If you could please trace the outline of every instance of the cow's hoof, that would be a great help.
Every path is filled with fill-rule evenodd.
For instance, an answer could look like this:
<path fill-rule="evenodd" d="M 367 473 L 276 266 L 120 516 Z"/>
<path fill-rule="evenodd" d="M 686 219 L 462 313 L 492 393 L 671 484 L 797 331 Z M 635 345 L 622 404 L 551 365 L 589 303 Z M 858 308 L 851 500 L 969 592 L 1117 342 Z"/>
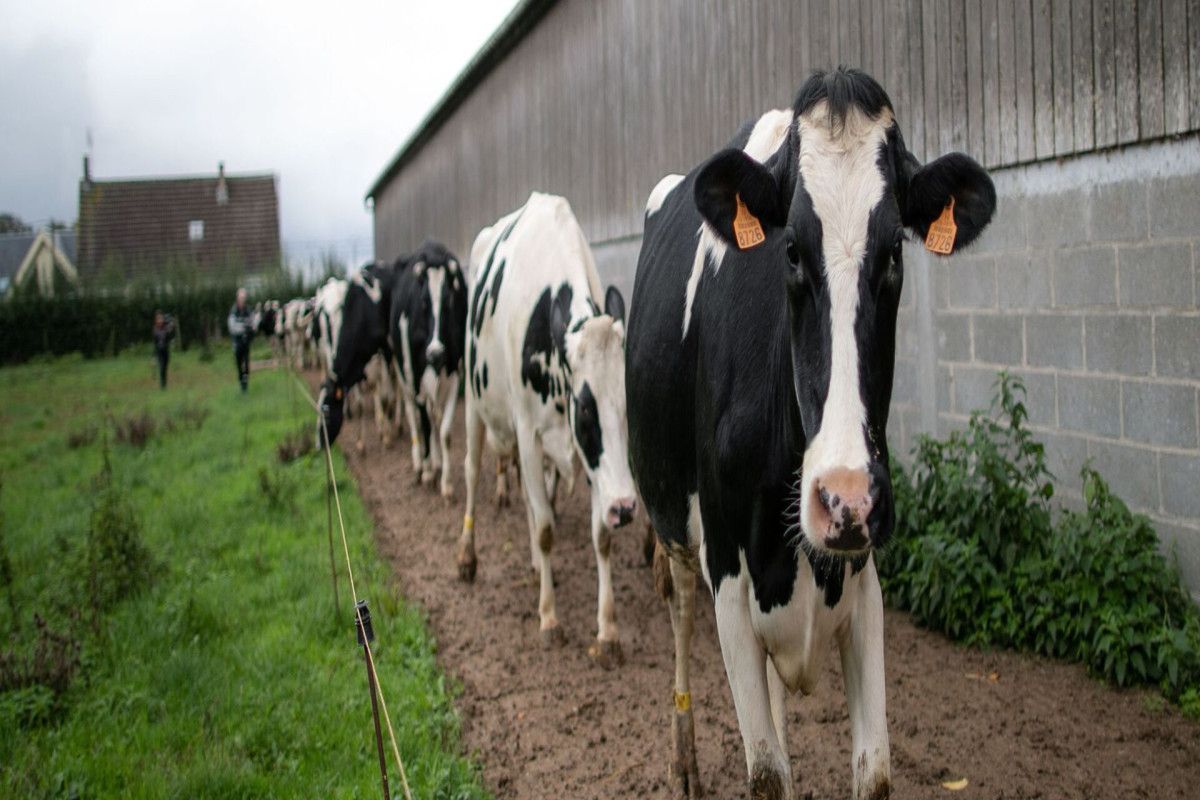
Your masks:
<path fill-rule="evenodd" d="M 454 499 L 454 490 L 452 485 L 441 486 L 441 495 L 448 503 Z"/>
<path fill-rule="evenodd" d="M 420 478 L 420 483 L 423 485 L 432 485 L 434 478 L 434 473 L 432 470 L 422 471 Z"/>
<path fill-rule="evenodd" d="M 559 648 L 565 645 L 566 641 L 565 634 L 559 624 L 553 627 L 540 630 L 541 643 L 542 649 L 547 650 Z"/>
<path fill-rule="evenodd" d="M 366 449 L 364 443 L 358 442 L 355 446 L 356 451 L 360 456 L 364 454 Z"/>
<path fill-rule="evenodd" d="M 597 640 L 588 650 L 588 654 L 594 662 L 606 670 L 610 670 L 614 668 L 625 664 L 625 657 L 619 641 L 609 641 Z"/>
<path fill-rule="evenodd" d="M 457 562 L 459 580 L 466 583 L 471 583 L 475 580 L 477 568 L 477 560 L 474 556 L 467 559 L 460 557 Z"/>

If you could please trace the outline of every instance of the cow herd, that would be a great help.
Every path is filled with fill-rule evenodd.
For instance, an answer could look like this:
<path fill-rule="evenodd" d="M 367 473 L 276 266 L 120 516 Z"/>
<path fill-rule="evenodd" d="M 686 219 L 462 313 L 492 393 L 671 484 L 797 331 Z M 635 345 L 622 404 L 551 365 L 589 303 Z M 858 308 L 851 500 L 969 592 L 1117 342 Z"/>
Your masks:
<path fill-rule="evenodd" d="M 606 669 L 623 663 L 609 559 L 612 535 L 644 509 L 657 536 L 655 583 L 669 610 L 674 633 L 675 675 L 669 771 L 675 796 L 699 796 L 689 670 L 697 574 L 712 596 L 725 668 L 737 712 L 752 797 L 791 798 L 794 792 L 783 703 L 788 692 L 812 692 L 834 645 L 840 654 L 851 723 L 854 798 L 887 798 L 891 783 L 885 698 L 882 600 L 872 552 L 887 542 L 895 524 L 886 432 L 893 378 L 897 310 L 903 281 L 902 244 L 911 238 L 944 255 L 969 244 L 992 219 L 996 194 L 986 171 L 957 152 L 923 165 L 907 150 L 885 90 L 862 71 L 841 69 L 815 74 L 800 88 L 793 106 L 745 123 L 725 148 L 686 175 L 668 175 L 650 192 L 630 307 L 614 287 L 603 292 L 588 242 L 566 198 L 534 192 L 524 205 L 478 233 L 466 264 L 434 240 L 389 264 L 371 264 L 344 280 L 329 280 L 312 299 L 275 308 L 275 328 L 295 364 L 304 362 L 303 342 L 315 337 L 321 370 L 319 445 L 335 440 L 348 409 L 365 419 L 368 396 L 384 443 L 404 425 L 411 434 L 414 475 L 454 500 L 449 444 L 461 386 L 466 408 L 465 505 L 455 568 L 463 581 L 476 579 L 476 488 L 485 444 L 499 462 L 498 502 L 507 501 L 506 464 L 515 464 L 527 514 L 532 562 L 540 574 L 539 627 L 544 646 L 561 645 L 551 558 L 556 529 L 555 496 L 560 483 L 570 491 L 582 470 L 591 496 L 591 533 L 599 571 L 597 638 L 589 654 Z"/>

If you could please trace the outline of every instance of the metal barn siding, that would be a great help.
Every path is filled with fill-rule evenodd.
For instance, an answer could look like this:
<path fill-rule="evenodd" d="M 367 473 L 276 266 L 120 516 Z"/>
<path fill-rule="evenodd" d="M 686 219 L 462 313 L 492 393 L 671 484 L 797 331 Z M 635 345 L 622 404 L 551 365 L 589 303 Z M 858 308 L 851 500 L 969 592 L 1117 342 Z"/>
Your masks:
<path fill-rule="evenodd" d="M 389 259 L 435 235 L 465 257 L 475 233 L 538 189 L 568 196 L 591 241 L 601 243 L 639 235 L 644 200 L 660 176 L 672 171 L 686 171 L 723 144 L 741 122 L 769 108 L 785 106 L 811 69 L 843 63 L 863 67 L 881 81 L 893 99 L 908 145 L 920 159 L 962 149 L 990 167 L 1011 166 L 1200 129 L 1200 7 L 1186 0 L 799 0 L 730 3 L 722 0 L 533 0 L 521 4 L 461 80 L 467 91 L 452 92 L 370 191 L 375 200 L 376 254 Z"/>

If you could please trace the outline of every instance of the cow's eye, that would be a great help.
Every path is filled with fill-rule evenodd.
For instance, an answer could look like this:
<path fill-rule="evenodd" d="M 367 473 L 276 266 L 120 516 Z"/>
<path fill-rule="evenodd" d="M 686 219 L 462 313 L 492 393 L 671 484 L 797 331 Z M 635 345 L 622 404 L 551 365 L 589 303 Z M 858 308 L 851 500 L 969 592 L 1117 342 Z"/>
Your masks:
<path fill-rule="evenodd" d="M 901 262 L 902 254 L 903 238 L 898 238 L 893 246 L 891 256 L 892 264 L 896 265 Z"/>
<path fill-rule="evenodd" d="M 799 264 L 799 257 L 798 246 L 794 232 L 789 228 L 786 234 L 786 255 L 789 262 L 794 266 Z"/>

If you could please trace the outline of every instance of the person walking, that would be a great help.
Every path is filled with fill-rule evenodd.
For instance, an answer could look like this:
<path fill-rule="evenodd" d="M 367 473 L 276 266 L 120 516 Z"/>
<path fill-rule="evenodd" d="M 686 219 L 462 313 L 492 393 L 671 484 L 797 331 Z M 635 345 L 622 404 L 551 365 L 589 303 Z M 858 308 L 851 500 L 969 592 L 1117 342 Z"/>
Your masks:
<path fill-rule="evenodd" d="M 155 317 L 153 329 L 154 353 L 158 364 L 160 380 L 160 389 L 165 390 L 166 386 L 170 343 L 175 334 L 175 324 L 173 318 L 159 310 L 155 312 Z"/>
<path fill-rule="evenodd" d="M 240 385 L 243 393 L 247 391 L 248 387 L 250 348 L 250 343 L 254 333 L 252 317 L 252 312 L 247 302 L 247 291 L 243 288 L 238 288 L 236 296 L 236 300 L 229 314 L 227 324 L 229 332 L 232 338 Z"/>

